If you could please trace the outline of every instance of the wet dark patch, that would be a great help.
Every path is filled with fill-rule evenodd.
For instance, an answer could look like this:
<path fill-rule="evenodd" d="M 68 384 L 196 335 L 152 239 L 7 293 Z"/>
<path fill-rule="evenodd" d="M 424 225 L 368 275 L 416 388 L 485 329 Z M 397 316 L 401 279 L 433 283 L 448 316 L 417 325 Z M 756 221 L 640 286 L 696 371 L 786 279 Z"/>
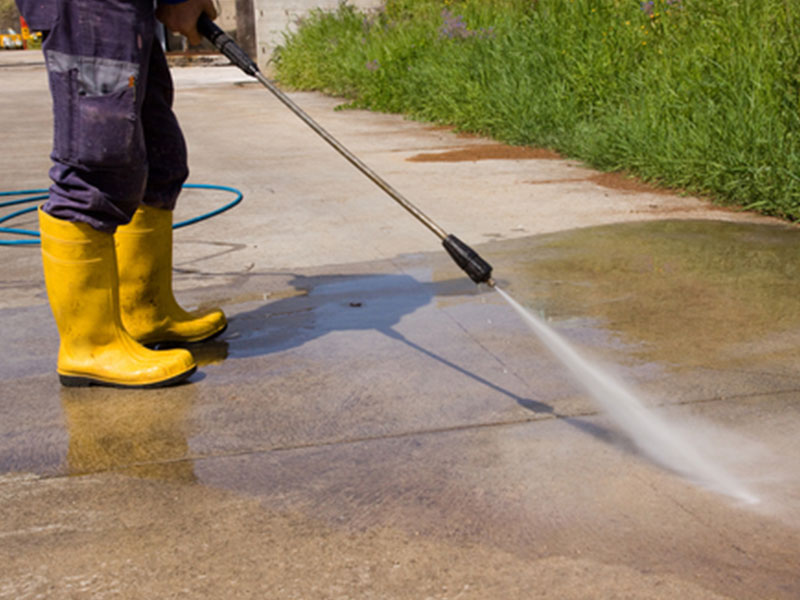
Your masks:
<path fill-rule="evenodd" d="M 408 162 L 469 162 L 483 160 L 553 160 L 563 158 L 553 151 L 548 149 L 517 146 L 513 146 L 498 143 L 494 144 L 485 144 L 470 146 L 444 152 L 434 153 L 421 153 L 408 158 Z"/>
<path fill-rule="evenodd" d="M 572 177 L 535 180 L 529 180 L 524 183 L 535 185 L 560 184 L 574 182 L 589 182 L 601 187 L 625 193 L 638 194 L 651 194 L 671 196 L 684 192 L 673 188 L 660 187 L 642 180 L 624 172 L 612 172 L 602 173 L 598 172 L 587 177 Z M 685 206 L 675 210 L 686 211 Z M 706 209 L 714 207 L 703 207 Z"/>
<path fill-rule="evenodd" d="M 619 191 L 639 194 L 644 193 L 668 195 L 674 195 L 676 190 L 656 186 L 623 172 L 608 172 L 604 173 L 598 173 L 586 179 L 599 186 Z"/>
<path fill-rule="evenodd" d="M 789 358 L 800 340 L 800 297 L 797 286 L 800 270 L 796 258 L 800 250 L 800 231 L 796 227 L 703 220 L 665 220 L 648 222 L 607 225 L 503 242 L 494 246 L 491 255 L 496 273 L 516 298 L 556 320 L 588 317 L 621 342 L 638 358 L 665 364 L 752 367 L 763 360 L 762 353 L 769 352 L 772 367 Z"/>

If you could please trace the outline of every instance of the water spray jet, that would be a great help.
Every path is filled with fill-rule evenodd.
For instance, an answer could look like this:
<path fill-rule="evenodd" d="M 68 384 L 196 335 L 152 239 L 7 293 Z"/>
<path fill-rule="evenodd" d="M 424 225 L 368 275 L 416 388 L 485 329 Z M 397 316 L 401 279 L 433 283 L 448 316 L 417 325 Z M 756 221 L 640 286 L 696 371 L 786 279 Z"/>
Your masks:
<path fill-rule="evenodd" d="M 568 342 L 499 287 L 494 288 L 519 315 L 543 343 L 571 373 L 575 381 L 603 408 L 606 413 L 626 434 L 643 453 L 659 464 L 704 487 L 748 505 L 758 504 L 760 500 L 732 476 L 697 450 L 693 444 L 646 406 L 620 382 L 576 351 Z"/>

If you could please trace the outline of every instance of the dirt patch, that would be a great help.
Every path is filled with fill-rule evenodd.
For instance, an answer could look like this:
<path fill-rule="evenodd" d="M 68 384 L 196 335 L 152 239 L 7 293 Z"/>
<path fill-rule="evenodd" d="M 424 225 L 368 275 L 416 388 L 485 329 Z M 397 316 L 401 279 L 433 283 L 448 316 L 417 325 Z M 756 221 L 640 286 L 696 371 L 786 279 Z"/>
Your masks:
<path fill-rule="evenodd" d="M 496 143 L 494 144 L 483 144 L 469 146 L 444 152 L 432 153 L 421 153 L 408 158 L 408 162 L 463 162 L 485 160 L 520 160 L 543 159 L 550 160 L 563 158 L 555 152 L 548 149 L 517 146 L 511 146 L 504 144 Z"/>
<path fill-rule="evenodd" d="M 684 190 L 664 188 L 643 181 L 624 172 L 611 172 L 605 173 L 599 172 L 586 177 L 573 177 L 536 180 L 529 180 L 524 183 L 536 185 L 582 182 L 590 182 L 602 187 L 625 193 L 638 194 L 648 193 L 656 195 L 673 196 L 683 194 Z"/>
<path fill-rule="evenodd" d="M 587 178 L 587 180 L 599 186 L 620 191 L 640 194 L 645 193 L 667 195 L 675 195 L 677 191 L 673 189 L 661 188 L 643 181 L 627 174 L 619 172 L 610 172 L 606 173 L 598 173 Z"/>
<path fill-rule="evenodd" d="M 466 162 L 484 160 L 553 160 L 565 158 L 551 149 L 520 146 L 513 146 L 500 143 L 491 144 L 477 144 L 442 152 L 420 153 L 405 159 L 409 162 Z M 646 193 L 664 195 L 674 195 L 681 190 L 663 188 L 645 182 L 624 172 L 600 172 L 582 180 L 592 182 L 599 186 L 619 191 L 639 194 Z M 537 181 L 528 183 L 560 183 L 566 181 L 576 181 L 573 179 Z M 450 130 L 453 128 L 442 126 L 433 129 Z"/>

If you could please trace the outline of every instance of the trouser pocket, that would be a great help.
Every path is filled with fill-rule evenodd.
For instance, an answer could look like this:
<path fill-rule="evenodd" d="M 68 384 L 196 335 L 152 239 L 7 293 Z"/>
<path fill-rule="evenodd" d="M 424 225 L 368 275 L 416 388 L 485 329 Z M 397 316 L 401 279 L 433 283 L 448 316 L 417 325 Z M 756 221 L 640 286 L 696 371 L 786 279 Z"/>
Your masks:
<path fill-rule="evenodd" d="M 143 140 L 137 134 L 137 118 L 135 112 L 135 96 L 134 89 L 130 88 L 98 96 L 79 95 L 77 102 L 77 123 L 78 133 L 76 143 L 77 161 L 84 166 L 123 166 L 141 159 L 143 154 Z"/>
<path fill-rule="evenodd" d="M 136 92 L 139 69 L 135 63 L 90 57 L 76 56 L 51 51 L 46 53 L 54 108 L 54 158 L 67 163 L 91 167 L 112 167 L 124 166 L 144 158 L 144 144 L 137 108 Z"/>

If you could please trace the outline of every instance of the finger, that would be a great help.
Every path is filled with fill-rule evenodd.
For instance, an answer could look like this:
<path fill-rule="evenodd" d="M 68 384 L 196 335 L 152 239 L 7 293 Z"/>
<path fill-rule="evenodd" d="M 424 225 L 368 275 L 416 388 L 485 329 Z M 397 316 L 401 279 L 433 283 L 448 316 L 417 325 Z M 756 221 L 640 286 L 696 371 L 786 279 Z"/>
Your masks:
<path fill-rule="evenodd" d="M 194 30 L 187 32 L 186 36 L 188 41 L 189 45 L 194 46 L 201 44 L 204 38 L 199 34 L 195 28 Z"/>
<path fill-rule="evenodd" d="M 211 0 L 207 0 L 203 6 L 203 11 L 213 20 L 217 19 L 218 14 L 214 2 Z"/>

